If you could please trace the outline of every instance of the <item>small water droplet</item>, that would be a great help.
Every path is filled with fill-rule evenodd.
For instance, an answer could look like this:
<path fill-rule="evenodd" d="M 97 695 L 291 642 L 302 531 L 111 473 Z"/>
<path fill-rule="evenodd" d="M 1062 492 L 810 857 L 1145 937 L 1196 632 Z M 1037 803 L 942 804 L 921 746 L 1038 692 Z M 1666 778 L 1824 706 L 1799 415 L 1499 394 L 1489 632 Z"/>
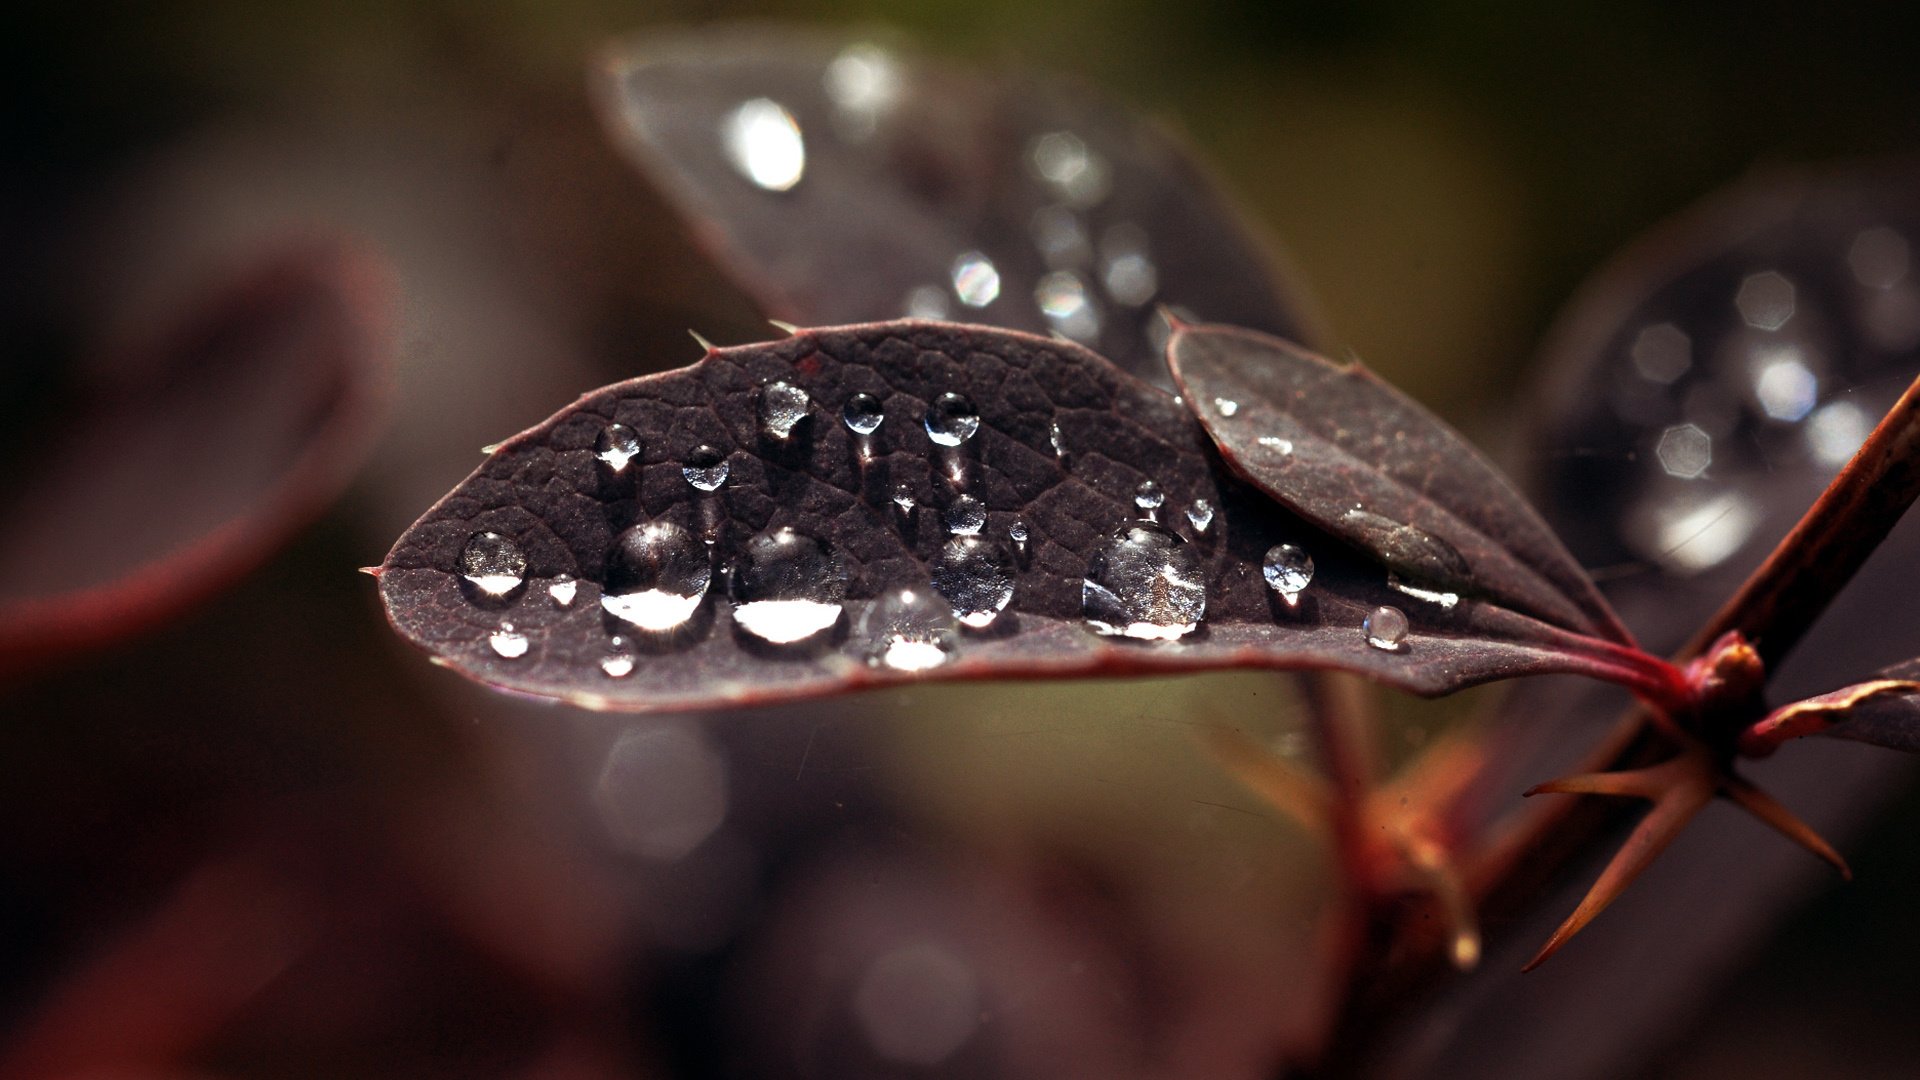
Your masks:
<path fill-rule="evenodd" d="M 505 659 L 516 659 L 525 655 L 529 647 L 529 640 L 524 634 L 517 632 L 511 622 L 504 622 L 489 636 L 489 644 L 495 653 Z"/>
<path fill-rule="evenodd" d="M 609 556 L 601 605 L 609 614 L 644 630 L 663 634 L 680 626 L 693 616 L 711 584 L 712 568 L 705 546 L 683 527 L 663 520 L 631 526 L 617 537 Z"/>
<path fill-rule="evenodd" d="M 975 436 L 980 425 L 980 418 L 977 410 L 970 400 L 963 395 L 949 392 L 941 395 L 929 406 L 924 419 L 925 430 L 932 441 L 938 445 L 950 447 L 961 445 Z"/>
<path fill-rule="evenodd" d="M 1223 417 L 1231 418 L 1237 413 L 1240 407 L 1238 402 L 1234 400 L 1220 397 L 1216 397 L 1213 402 L 1217 412 Z"/>
<path fill-rule="evenodd" d="M 795 427 L 809 416 L 811 401 L 806 391 L 784 381 L 775 381 L 762 388 L 759 397 L 759 418 L 762 431 L 769 437 L 783 441 L 790 438 Z"/>
<path fill-rule="evenodd" d="M 886 417 L 881 401 L 872 394 L 856 393 L 847 402 L 843 411 L 843 420 L 848 429 L 859 435 L 871 435 L 880 427 Z"/>
<path fill-rule="evenodd" d="M 943 665 L 953 657 L 958 645 L 958 631 L 955 613 L 945 598 L 932 589 L 902 585 L 887 590 L 867 605 L 855 630 L 870 664 L 900 671 L 922 671 Z"/>
<path fill-rule="evenodd" d="M 460 559 L 461 576 L 485 597 L 491 599 L 503 599 L 524 585 L 528 562 L 523 550 L 510 538 L 495 531 L 483 531 L 472 534 L 463 550 Z"/>
<path fill-rule="evenodd" d="M 569 575 L 560 575 L 549 584 L 548 591 L 551 598 L 558 606 L 567 607 L 573 603 L 577 590 L 577 581 Z"/>
<path fill-rule="evenodd" d="M 631 462 L 642 453 L 642 446 L 637 434 L 631 427 L 614 422 L 603 428 L 596 438 L 594 449 L 594 457 L 614 474 L 623 473 Z"/>
<path fill-rule="evenodd" d="M 1014 520 L 1008 527 L 1009 538 L 1016 544 L 1023 545 L 1029 540 L 1029 531 L 1027 525 L 1022 520 Z"/>
<path fill-rule="evenodd" d="M 1262 574 L 1268 585 L 1283 598 L 1289 606 L 1297 605 L 1299 597 L 1310 584 L 1315 572 L 1314 561 L 1306 551 L 1294 544 L 1280 544 L 1269 548 L 1263 559 Z"/>
<path fill-rule="evenodd" d="M 1165 496 L 1156 483 L 1150 479 L 1142 482 L 1137 488 L 1134 500 L 1136 505 L 1141 511 L 1150 515 L 1164 504 Z"/>
<path fill-rule="evenodd" d="M 635 658 L 630 654 L 622 652 L 617 652 L 604 657 L 600 663 L 600 667 L 604 674 L 613 678 L 623 678 L 629 676 L 635 668 Z"/>
<path fill-rule="evenodd" d="M 1187 509 L 1186 514 L 1192 528 L 1198 533 L 1206 533 L 1210 528 L 1214 518 L 1214 509 L 1208 500 L 1201 498 L 1193 501 Z"/>
<path fill-rule="evenodd" d="M 1049 437 L 1052 448 L 1058 458 L 1064 462 L 1067 454 L 1064 444 L 1063 435 L 1060 425 L 1056 422 L 1051 423 Z"/>
<path fill-rule="evenodd" d="M 911 485 L 903 482 L 896 486 L 892 496 L 892 501 L 896 508 L 903 513 L 911 512 L 916 507 L 916 499 Z"/>
<path fill-rule="evenodd" d="M 1001 545 L 974 535 L 961 535 L 947 541 L 935 563 L 932 578 L 934 588 L 947 600 L 962 623 L 976 629 L 990 625 L 1011 600 L 1015 587 L 1013 558 Z"/>
<path fill-rule="evenodd" d="M 1289 439 L 1273 436 L 1261 436 L 1256 440 L 1259 445 L 1283 455 L 1291 455 L 1294 450 L 1294 443 Z"/>
<path fill-rule="evenodd" d="M 1364 621 L 1363 628 L 1368 644 L 1376 648 L 1388 651 L 1397 651 L 1401 649 L 1409 628 L 1407 617 L 1400 609 L 1390 606 L 1380 606 L 1373 610 Z"/>
<path fill-rule="evenodd" d="M 957 257 L 951 267 L 951 280 L 955 294 L 962 303 L 970 307 L 981 308 L 991 303 L 998 297 L 1001 287 L 1000 276 L 992 261 L 979 251 L 968 251 Z"/>
<path fill-rule="evenodd" d="M 971 496 L 961 495 L 947 508 L 944 519 L 947 530 L 954 535 L 976 535 L 984 528 L 986 521 L 986 509 L 979 500 Z"/>
<path fill-rule="evenodd" d="M 1206 596 L 1202 563 L 1188 544 L 1175 533 L 1153 522 L 1136 521 L 1125 524 L 1090 558 L 1083 582 L 1083 613 L 1094 631 L 1149 640 L 1173 640 L 1193 631 L 1205 615 Z"/>
<path fill-rule="evenodd" d="M 688 483 L 696 489 L 709 492 L 717 490 L 728 480 L 730 468 L 726 455 L 715 447 L 708 445 L 702 445 L 689 452 L 683 466 L 683 474 Z"/>
<path fill-rule="evenodd" d="M 720 134 L 726 154 L 737 171 L 752 183 L 768 191 L 787 191 L 796 186 L 802 178 L 806 162 L 805 143 L 798 123 L 787 109 L 769 98 L 755 98 L 740 104 L 722 122 Z"/>
<path fill-rule="evenodd" d="M 748 541 L 732 575 L 731 590 L 737 606 L 733 617 L 742 629 L 772 644 L 790 644 L 810 638 L 832 627 L 840 618 L 849 576 L 844 562 L 826 543 L 785 526 L 757 534 Z"/>

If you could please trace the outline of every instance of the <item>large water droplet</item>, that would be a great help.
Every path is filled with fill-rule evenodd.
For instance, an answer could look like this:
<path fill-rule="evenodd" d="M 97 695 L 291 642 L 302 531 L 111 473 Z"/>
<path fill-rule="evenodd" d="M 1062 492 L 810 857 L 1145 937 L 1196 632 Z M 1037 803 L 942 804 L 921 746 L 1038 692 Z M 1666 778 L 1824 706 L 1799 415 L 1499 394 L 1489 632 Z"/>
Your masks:
<path fill-rule="evenodd" d="M 631 428 L 623 424 L 613 423 L 602 429 L 596 438 L 594 452 L 596 459 L 613 473 L 619 474 L 625 471 L 632 460 L 640 455 L 642 446 L 637 433 Z"/>
<path fill-rule="evenodd" d="M 495 653 L 504 659 L 516 659 L 525 655 L 529 647 L 528 637 L 516 630 L 511 622 L 504 622 L 489 636 L 489 644 Z"/>
<path fill-rule="evenodd" d="M 937 591 L 923 587 L 895 586 L 874 599 L 862 614 L 856 630 L 869 663 L 901 671 L 920 671 L 940 666 L 951 659 L 958 646 L 956 617 L 951 606 Z"/>
<path fill-rule="evenodd" d="M 758 406 L 761 429 L 769 437 L 780 440 L 788 439 L 797 425 L 808 417 L 811 401 L 806 391 L 784 381 L 774 381 L 761 389 Z"/>
<path fill-rule="evenodd" d="M 687 530 L 671 522 L 655 521 L 629 527 L 616 538 L 608 562 L 601 604 L 607 612 L 639 628 L 653 632 L 668 632 L 684 624 L 694 613 L 711 584 L 711 566 L 705 546 Z"/>
<path fill-rule="evenodd" d="M 512 539 L 498 532 L 484 531 L 472 534 L 463 550 L 460 559 L 461 576 L 484 596 L 493 599 L 505 598 L 524 584 L 528 561 L 524 553 Z"/>
<path fill-rule="evenodd" d="M 1289 606 L 1296 605 L 1300 596 L 1312 581 L 1315 570 L 1314 561 L 1306 551 L 1294 544 L 1280 544 L 1269 548 L 1263 559 L 1262 574 L 1268 585 L 1283 598 Z"/>
<path fill-rule="evenodd" d="M 1390 606 L 1381 606 L 1374 609 L 1364 620 L 1363 628 L 1368 644 L 1376 648 L 1388 651 L 1399 651 L 1410 628 L 1407 617 L 1400 609 Z"/>
<path fill-rule="evenodd" d="M 1155 482 L 1150 479 L 1142 482 L 1137 488 L 1134 500 L 1136 505 L 1142 512 L 1150 515 L 1164 504 L 1165 495 Z"/>
<path fill-rule="evenodd" d="M 768 98 L 755 98 L 742 103 L 723 120 L 720 133 L 724 150 L 736 170 L 755 185 L 770 191 L 786 191 L 798 184 L 804 172 L 806 155 L 804 140 L 797 121 L 784 107 Z"/>
<path fill-rule="evenodd" d="M 968 627 L 981 628 L 990 625 L 1011 600 L 1015 587 L 1013 558 L 1004 547 L 992 541 L 971 535 L 955 536 L 944 545 L 934 565 L 932 578 L 934 587 L 951 605 L 960 621 Z"/>
<path fill-rule="evenodd" d="M 947 509 L 944 519 L 947 530 L 954 535 L 976 535 L 984 528 L 986 521 L 986 509 L 980 501 L 972 496 L 961 495 Z"/>
<path fill-rule="evenodd" d="M 702 445 L 691 451 L 683 463 L 683 475 L 689 484 L 699 490 L 711 492 L 719 489 L 728 479 L 730 468 L 726 455 L 721 451 L 709 445 Z"/>
<path fill-rule="evenodd" d="M 1201 562 L 1184 540 L 1175 533 L 1153 522 L 1133 521 L 1123 526 L 1090 558 L 1083 583 L 1083 614 L 1097 632 L 1151 640 L 1173 640 L 1193 631 L 1205 615 L 1206 595 Z"/>
<path fill-rule="evenodd" d="M 549 595 L 556 605 L 563 607 L 569 607 L 573 602 L 577 592 L 577 582 L 572 576 L 563 574 L 552 581 L 548 587 Z"/>
<path fill-rule="evenodd" d="M 975 436 L 980 425 L 979 413 L 971 401 L 961 394 L 948 392 L 941 395 L 929 406 L 924 419 L 924 425 L 930 439 L 939 446 L 959 446 Z"/>
<path fill-rule="evenodd" d="M 731 577 L 736 621 L 744 630 L 772 644 L 800 642 L 832 627 L 840 617 L 849 574 L 839 555 L 823 542 L 786 526 L 757 534 L 748 541 Z"/>
<path fill-rule="evenodd" d="M 847 402 L 843 411 L 843 420 L 849 430 L 860 435 L 870 435 L 880 427 L 886 417 L 881 401 L 872 394 L 856 393 Z"/>
<path fill-rule="evenodd" d="M 1187 509 L 1186 514 L 1190 524 L 1196 533 L 1204 534 L 1210 529 L 1215 513 L 1214 509 L 1208 500 L 1201 498 L 1193 501 Z"/>

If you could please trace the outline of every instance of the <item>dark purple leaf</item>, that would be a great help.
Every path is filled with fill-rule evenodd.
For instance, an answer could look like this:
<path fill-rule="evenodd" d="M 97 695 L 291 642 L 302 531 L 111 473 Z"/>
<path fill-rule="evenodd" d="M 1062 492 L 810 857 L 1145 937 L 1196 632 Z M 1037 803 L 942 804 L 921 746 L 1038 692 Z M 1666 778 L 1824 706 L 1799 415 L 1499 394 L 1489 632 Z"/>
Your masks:
<path fill-rule="evenodd" d="M 330 247 L 289 252 L 224 288 L 202 308 L 172 322 L 157 338 L 91 360 L 76 372 L 64 422 L 47 433 L 0 503 L 0 674 L 50 655 L 129 634 L 250 569 L 283 538 L 332 500 L 358 464 L 382 396 L 387 330 L 384 267 L 358 253 Z"/>
<path fill-rule="evenodd" d="M 758 27 L 655 40 L 610 53 L 598 86 L 604 117 L 615 138 L 694 223 L 695 231 L 770 316 L 807 326 L 926 316 L 1065 335 L 1094 348 L 1134 374 L 1163 385 L 1161 303 L 1211 319 L 1301 338 L 1308 321 L 1236 211 L 1178 143 L 1120 106 L 1077 86 L 1028 75 L 981 76 L 869 41 Z"/>
<path fill-rule="evenodd" d="M 1776 710 L 1742 735 L 1742 749 L 1762 756 L 1788 740 L 1818 734 L 1872 744 L 1920 754 L 1920 659 L 1881 670 L 1874 679 L 1806 699 Z"/>
<path fill-rule="evenodd" d="M 935 323 L 902 322 L 802 333 L 782 342 L 715 351 L 696 366 L 607 387 L 510 441 L 400 539 L 381 570 L 382 593 L 395 626 L 446 664 L 493 685 L 605 709 L 683 709 L 804 697 L 922 678 L 1046 677 L 1249 666 L 1347 669 L 1427 695 L 1516 674 L 1573 670 L 1659 689 L 1666 667 L 1632 650 L 1553 627 L 1487 602 L 1445 606 L 1391 590 L 1380 565 L 1231 478 L 1182 405 L 1077 346 L 1021 334 Z M 1263 559 L 1280 543 L 1295 544 L 1314 561 L 1311 583 L 1291 605 L 1263 579 Z M 930 585 L 987 626 L 957 631 L 927 609 Z M 1362 623 L 1388 604 L 1395 612 L 1374 616 L 1377 637 L 1396 616 L 1412 624 L 1396 648 L 1372 646 Z M 1090 631 L 1095 617 L 1117 628 L 1174 637 L 1185 620 L 1199 625 L 1177 641 L 1142 641 Z M 884 420 L 867 436 L 853 430 L 871 420 L 863 394 L 877 398 Z M 874 600 L 905 587 L 920 599 Z"/>
<path fill-rule="evenodd" d="M 1556 625 L 1630 644 L 1630 637 L 1580 566 L 1510 483 L 1459 434 L 1356 362 L 1342 366 L 1265 335 L 1230 328 L 1180 326 L 1169 347 L 1169 361 L 1182 392 L 1229 466 L 1241 477 L 1318 526 L 1377 556 L 1410 587 L 1492 599 Z"/>

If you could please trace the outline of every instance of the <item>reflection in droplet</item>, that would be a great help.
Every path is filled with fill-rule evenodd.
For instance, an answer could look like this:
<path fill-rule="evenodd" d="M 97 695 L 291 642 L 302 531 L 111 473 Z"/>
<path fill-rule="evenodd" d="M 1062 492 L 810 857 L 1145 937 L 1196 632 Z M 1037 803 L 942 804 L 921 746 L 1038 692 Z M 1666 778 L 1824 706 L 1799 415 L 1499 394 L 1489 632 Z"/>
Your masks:
<path fill-rule="evenodd" d="M 1735 304 L 1745 324 L 1757 329 L 1771 331 L 1781 329 L 1795 313 L 1795 287 L 1786 277 L 1774 271 L 1765 271 L 1751 275 L 1744 279 L 1735 298 Z"/>
<path fill-rule="evenodd" d="M 525 655 L 529 647 L 528 637 L 517 631 L 511 622 L 502 622 L 497 629 L 489 635 L 489 644 L 495 653 L 504 659 L 515 659 Z"/>
<path fill-rule="evenodd" d="M 524 551 L 510 538 L 493 530 L 473 533 L 463 549 L 460 559 L 461 576 L 487 598 L 504 598 L 524 584 L 528 563 Z"/>
<path fill-rule="evenodd" d="M 933 567 L 932 582 L 935 589 L 949 602 L 960 622 L 971 628 L 982 628 L 991 624 L 1010 601 L 1015 589 L 1013 557 L 1000 544 L 972 535 L 955 536 L 944 545 Z"/>
<path fill-rule="evenodd" d="M 1082 588 L 1083 615 L 1096 632 L 1150 640 L 1173 640 L 1193 631 L 1204 617 L 1207 601 L 1201 560 L 1180 536 L 1154 522 L 1132 521 L 1121 527 L 1089 560 Z"/>
<path fill-rule="evenodd" d="M 712 581 L 711 563 L 705 546 L 687 530 L 669 521 L 652 521 L 627 528 L 616 538 L 608 559 L 601 604 L 606 612 L 640 629 L 660 634 L 685 624 L 697 610 Z"/>
<path fill-rule="evenodd" d="M 853 1011 L 875 1055 L 886 1062 L 907 1066 L 930 1067 L 947 1060 L 970 1039 L 983 1019 L 975 976 L 964 961 L 936 943 L 924 942 L 895 949 L 878 957 L 866 971 L 853 997 Z"/>
<path fill-rule="evenodd" d="M 1016 553 L 1025 554 L 1029 538 L 1029 529 L 1024 521 L 1016 519 L 1008 525 L 1008 536 L 1015 546 Z"/>
<path fill-rule="evenodd" d="M 724 822 L 728 805 L 728 780 L 725 760 L 698 728 L 680 724 L 664 723 L 632 728 L 621 735 L 608 754 L 595 787 L 594 800 L 602 822 L 611 840 L 629 854 L 661 861 L 678 861 L 706 841 Z"/>
<path fill-rule="evenodd" d="M 800 182 L 805 168 L 805 146 L 798 123 L 784 107 L 768 98 L 754 98 L 736 107 L 722 123 L 721 138 L 728 158 L 739 173 L 757 186 L 770 191 L 788 191 Z"/>
<path fill-rule="evenodd" d="M 1770 349 L 1755 358 L 1754 394 L 1764 412 L 1774 419 L 1796 423 L 1811 412 L 1818 398 L 1818 379 L 1803 361 L 1800 348 L 1788 345 Z"/>
<path fill-rule="evenodd" d="M 1838 400 L 1821 407 L 1810 416 L 1804 428 L 1803 434 L 1814 460 L 1828 469 L 1837 469 L 1848 461 L 1864 442 L 1874 426 L 1874 420 L 1863 408 L 1851 401 Z"/>
<path fill-rule="evenodd" d="M 1057 421 L 1050 424 L 1049 438 L 1050 444 L 1057 458 L 1064 462 L 1067 452 L 1064 445 L 1063 434 L 1060 426 Z"/>
<path fill-rule="evenodd" d="M 683 466 L 683 476 L 690 485 L 699 490 L 711 492 L 719 489 L 728 479 L 730 467 L 725 454 L 714 446 L 702 445 L 689 452 Z"/>
<path fill-rule="evenodd" d="M 1157 510 L 1164 504 L 1165 495 L 1153 480 L 1149 479 L 1141 482 L 1137 487 L 1134 499 L 1137 508 L 1148 515 Z"/>
<path fill-rule="evenodd" d="M 1209 530 L 1214 518 L 1214 510 L 1208 499 L 1196 499 L 1189 505 L 1186 514 L 1190 524 L 1196 533 L 1205 533 Z"/>
<path fill-rule="evenodd" d="M 1296 545 L 1284 543 L 1272 546 L 1263 557 L 1262 573 L 1265 581 L 1290 606 L 1297 606 L 1300 596 L 1314 579 L 1315 566 L 1312 557 L 1303 549 Z"/>
<path fill-rule="evenodd" d="M 1908 241 L 1898 232 L 1886 226 L 1877 226 L 1858 233 L 1850 246 L 1847 258 L 1854 277 L 1862 286 L 1878 289 L 1890 289 L 1906 277 L 1909 270 L 1910 251 Z"/>
<path fill-rule="evenodd" d="M 1688 335 L 1671 323 L 1661 323 L 1642 328 L 1630 349 L 1630 356 L 1635 367 L 1642 377 L 1655 383 L 1670 384 L 1688 371 L 1691 365 L 1691 341 Z"/>
<path fill-rule="evenodd" d="M 963 395 L 949 392 L 941 395 L 928 407 L 923 423 L 929 437 L 935 444 L 948 447 L 959 446 L 975 436 L 980 426 L 979 413 L 970 400 Z"/>
<path fill-rule="evenodd" d="M 1713 494 L 1695 491 L 1668 492 L 1635 508 L 1628 521 L 1627 536 L 1640 555 L 1680 574 L 1699 573 L 1718 565 L 1744 547 L 1761 520 L 1757 506 L 1745 495 L 1731 490 Z"/>
<path fill-rule="evenodd" d="M 568 607 L 573 603 L 577 592 L 577 581 L 569 575 L 560 575 L 549 584 L 548 591 L 551 599 L 560 607 Z"/>
<path fill-rule="evenodd" d="M 1055 270 L 1043 276 L 1035 287 L 1035 302 L 1054 329 L 1074 340 L 1085 343 L 1097 339 L 1100 328 L 1100 317 L 1089 296 L 1085 284 L 1077 274 L 1069 270 Z"/>
<path fill-rule="evenodd" d="M 948 531 L 956 535 L 976 535 L 983 529 L 986 522 L 986 508 L 980 501 L 972 496 L 962 495 L 955 499 L 946 511 L 944 522 Z"/>
<path fill-rule="evenodd" d="M 892 496 L 892 501 L 896 508 L 903 513 L 912 511 L 916 505 L 916 499 L 911 485 L 903 482 L 896 486 Z"/>
<path fill-rule="evenodd" d="M 1048 205 L 1036 211 L 1031 223 L 1032 238 L 1046 265 L 1056 268 L 1068 268 L 1084 266 L 1092 261 L 1091 243 L 1079 218 L 1068 206 Z"/>
<path fill-rule="evenodd" d="M 612 678 L 626 678 L 635 670 L 635 659 L 632 654 L 622 651 L 616 651 L 603 658 L 600 663 L 600 668 L 605 675 Z M 622 643 L 616 637 L 612 643 L 617 650 Z"/>
<path fill-rule="evenodd" d="M 1701 476 L 1712 462 L 1712 439 L 1706 432 L 1694 424 L 1671 426 L 1664 431 L 1656 447 L 1656 455 L 1666 473 L 1676 477 L 1689 479 Z"/>
<path fill-rule="evenodd" d="M 744 630 L 772 644 L 788 644 L 804 640 L 831 628 L 840 618 L 849 576 L 844 562 L 827 543 L 785 526 L 757 534 L 748 541 L 732 575 L 732 593 L 737 606 L 733 618 Z"/>
<path fill-rule="evenodd" d="M 596 459 L 609 470 L 616 474 L 623 473 L 633 459 L 640 455 L 642 448 L 638 435 L 633 429 L 623 424 L 613 423 L 602 429 L 595 441 L 594 454 Z"/>
<path fill-rule="evenodd" d="M 1029 160 L 1036 176 L 1050 186 L 1059 197 L 1075 206 L 1084 208 L 1096 204 L 1106 196 L 1110 187 L 1109 169 L 1106 160 L 1074 133 L 1062 131 L 1040 135 L 1030 146 Z"/>
<path fill-rule="evenodd" d="M 1216 397 L 1213 402 L 1216 410 L 1222 417 L 1231 418 L 1239 411 L 1239 402 L 1231 399 Z"/>
<path fill-rule="evenodd" d="M 968 251 L 956 258 L 952 265 L 950 274 L 954 293 L 963 304 L 976 308 L 986 307 L 999 296 L 1001 285 L 1000 276 L 992 261 L 979 251 Z"/>
<path fill-rule="evenodd" d="M 795 427 L 808 417 L 811 404 L 810 396 L 802 389 L 784 381 L 775 381 L 761 388 L 758 405 L 761 430 L 766 435 L 779 441 L 790 438 Z"/>
<path fill-rule="evenodd" d="M 849 398 L 843 410 L 843 421 L 849 429 L 858 435 L 870 435 L 880 427 L 885 418 L 883 407 L 879 399 L 873 395 L 865 393 L 856 393 Z"/>
<path fill-rule="evenodd" d="M 902 585 L 886 590 L 866 607 L 855 630 L 870 664 L 907 672 L 927 670 L 944 664 L 952 658 L 959 644 L 956 616 L 946 599 L 933 589 Z"/>
<path fill-rule="evenodd" d="M 909 318 L 936 320 L 945 320 L 952 314 L 946 290 L 934 285 L 921 285 L 910 290 L 903 304 L 903 314 Z"/>
<path fill-rule="evenodd" d="M 1404 579 L 1397 574 L 1390 572 L 1387 579 L 1387 587 L 1404 594 L 1437 605 L 1444 609 L 1450 610 L 1457 606 L 1460 600 L 1459 594 L 1455 592 L 1427 588 Z"/>
<path fill-rule="evenodd" d="M 835 107 L 836 130 L 851 141 L 860 141 L 870 137 L 876 128 L 880 117 L 892 109 L 900 96 L 902 80 L 898 62 L 890 52 L 874 44 L 862 42 L 848 46 L 828 64 L 823 76 L 823 88 Z"/>
<path fill-rule="evenodd" d="M 1388 651 L 1399 651 L 1410 628 L 1407 618 L 1400 609 L 1390 606 L 1381 606 L 1374 609 L 1364 620 L 1363 628 L 1368 644 L 1376 648 Z"/>

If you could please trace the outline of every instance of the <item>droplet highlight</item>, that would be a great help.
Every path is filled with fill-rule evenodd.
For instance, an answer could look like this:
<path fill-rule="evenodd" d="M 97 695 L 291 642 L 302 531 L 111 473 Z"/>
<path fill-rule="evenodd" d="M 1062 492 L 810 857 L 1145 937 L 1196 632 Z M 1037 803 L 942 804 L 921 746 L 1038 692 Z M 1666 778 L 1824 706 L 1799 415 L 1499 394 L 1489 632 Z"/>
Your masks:
<path fill-rule="evenodd" d="M 561 575 L 550 583 L 548 587 L 549 596 L 555 604 L 561 607 L 569 607 L 576 597 L 578 585 L 577 581 L 569 575 Z"/>
<path fill-rule="evenodd" d="M 930 439 L 937 445 L 949 447 L 959 446 L 974 437 L 980 426 L 979 413 L 971 401 L 961 394 L 949 392 L 941 395 L 929 406 L 924 419 L 924 427 Z"/>
<path fill-rule="evenodd" d="M 613 423 L 603 428 L 596 438 L 594 449 L 594 457 L 613 474 L 623 474 L 631 462 L 642 453 L 642 445 L 636 432 L 625 424 Z"/>
<path fill-rule="evenodd" d="M 871 435 L 881 426 L 885 418 L 884 409 L 879 397 L 862 392 L 850 397 L 843 409 L 843 421 L 848 429 L 858 435 Z"/>
<path fill-rule="evenodd" d="M 773 439 L 784 441 L 790 438 L 795 428 L 808 417 L 811 404 L 810 396 L 802 389 L 784 381 L 775 381 L 761 388 L 758 406 L 761 431 Z"/>
<path fill-rule="evenodd" d="M 493 530 L 473 533 L 463 549 L 460 559 L 461 577 L 485 597 L 491 599 L 504 599 L 525 583 L 528 561 L 524 553 L 511 538 Z"/>
<path fill-rule="evenodd" d="M 1092 629 L 1100 633 L 1149 640 L 1173 640 L 1192 632 L 1204 618 L 1207 600 L 1201 561 L 1186 541 L 1168 529 L 1152 522 L 1134 521 L 1123 526 L 1090 558 L 1083 582 L 1083 614 Z"/>
<path fill-rule="evenodd" d="M 1155 482 L 1149 479 L 1141 483 L 1136 490 L 1134 501 L 1137 508 L 1142 512 L 1150 515 L 1164 504 L 1165 498 L 1164 494 Z"/>
<path fill-rule="evenodd" d="M 732 592 L 735 603 L 734 619 L 747 633 L 773 644 L 792 644 L 814 637 L 835 625 L 841 616 L 849 575 L 843 560 L 827 543 L 786 526 L 757 534 L 748 541 L 732 575 Z"/>
<path fill-rule="evenodd" d="M 709 445 L 698 446 L 688 454 L 683 465 L 683 476 L 690 485 L 698 490 L 710 492 L 717 490 L 725 484 L 729 476 L 730 468 L 726 455 L 718 449 Z"/>
<path fill-rule="evenodd" d="M 503 659 L 516 659 L 525 655 L 529 648 L 529 640 L 525 635 L 517 631 L 511 622 L 503 622 L 489 637 L 490 648 Z"/>
<path fill-rule="evenodd" d="M 979 500 L 971 496 L 961 495 L 947 508 L 944 518 L 944 522 L 949 533 L 956 535 L 975 535 L 981 532 L 986 522 L 986 508 Z"/>
<path fill-rule="evenodd" d="M 855 629 L 870 664 L 908 673 L 936 668 L 950 661 L 958 649 L 958 622 L 948 601 L 932 588 L 895 585 L 868 604 Z"/>
<path fill-rule="evenodd" d="M 601 600 L 603 610 L 631 625 L 653 633 L 669 632 L 686 623 L 696 612 L 712 581 L 712 567 L 705 545 L 684 528 L 671 522 L 655 521 L 629 527 L 617 537 L 609 557 Z"/>

